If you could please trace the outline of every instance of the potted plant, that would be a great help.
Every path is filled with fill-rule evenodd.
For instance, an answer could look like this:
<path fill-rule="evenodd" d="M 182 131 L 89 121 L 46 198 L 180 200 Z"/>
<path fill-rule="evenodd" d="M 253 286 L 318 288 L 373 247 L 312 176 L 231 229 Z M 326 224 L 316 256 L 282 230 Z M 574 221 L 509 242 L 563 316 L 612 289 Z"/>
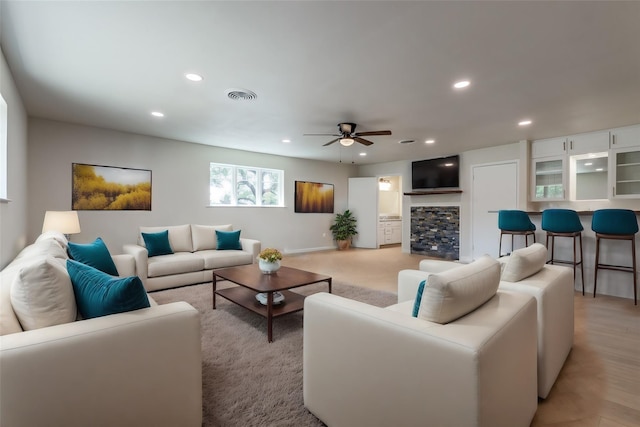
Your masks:
<path fill-rule="evenodd" d="M 282 255 L 280 251 L 274 248 L 266 248 L 260 252 L 258 256 L 259 265 L 259 269 L 266 274 L 270 274 L 276 272 L 280 267 L 280 262 L 282 259 Z"/>
<path fill-rule="evenodd" d="M 356 227 L 357 220 L 348 209 L 341 213 L 336 214 L 335 222 L 330 226 L 333 236 L 337 243 L 339 250 L 344 250 L 350 247 L 352 237 L 358 234 Z"/>

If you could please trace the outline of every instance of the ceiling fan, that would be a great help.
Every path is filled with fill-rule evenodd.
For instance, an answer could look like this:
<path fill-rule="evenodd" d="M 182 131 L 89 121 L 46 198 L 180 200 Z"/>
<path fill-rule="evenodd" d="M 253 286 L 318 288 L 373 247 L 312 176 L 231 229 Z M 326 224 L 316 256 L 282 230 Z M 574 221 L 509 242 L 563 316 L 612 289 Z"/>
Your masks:
<path fill-rule="evenodd" d="M 374 143 L 361 137 L 363 136 L 392 135 L 390 130 L 362 132 L 355 132 L 356 127 L 356 123 L 338 123 L 339 134 L 304 134 L 304 136 L 333 136 L 338 137 L 322 145 L 327 146 L 339 141 L 342 146 L 349 146 L 356 142 L 358 142 L 366 146 L 372 145 Z"/>

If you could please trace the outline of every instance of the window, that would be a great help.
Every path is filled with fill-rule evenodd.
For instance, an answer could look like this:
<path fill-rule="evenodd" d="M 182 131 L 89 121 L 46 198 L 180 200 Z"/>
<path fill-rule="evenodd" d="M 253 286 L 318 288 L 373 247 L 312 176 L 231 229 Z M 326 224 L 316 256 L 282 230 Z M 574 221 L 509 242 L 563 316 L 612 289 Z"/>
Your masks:
<path fill-rule="evenodd" d="M 7 144 L 8 120 L 7 105 L 1 94 L 0 97 L 0 200 L 8 200 L 8 176 L 7 157 L 8 153 Z"/>
<path fill-rule="evenodd" d="M 280 170 L 222 164 L 210 163 L 210 206 L 273 206 L 280 207 L 284 206 L 283 189 L 283 180 L 284 172 Z"/>

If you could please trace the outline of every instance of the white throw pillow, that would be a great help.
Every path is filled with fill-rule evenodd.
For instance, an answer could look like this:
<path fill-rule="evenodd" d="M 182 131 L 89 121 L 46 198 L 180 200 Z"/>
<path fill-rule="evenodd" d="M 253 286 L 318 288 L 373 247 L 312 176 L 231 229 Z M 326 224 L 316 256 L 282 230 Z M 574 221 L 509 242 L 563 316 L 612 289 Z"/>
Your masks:
<path fill-rule="evenodd" d="M 61 324 L 73 322 L 76 318 L 76 304 L 72 285 L 63 260 L 48 256 L 23 265 L 14 279 L 10 293 L 12 306 L 15 313 L 24 330 L 31 330 Z"/>
<path fill-rule="evenodd" d="M 536 273 L 543 268 L 547 260 L 547 248 L 543 245 L 539 243 L 534 243 L 533 245 L 513 251 L 509 257 L 502 273 L 501 279 L 510 282 L 517 282 L 526 278 Z"/>
<path fill-rule="evenodd" d="M 54 240 L 59 243 L 62 248 L 66 250 L 68 246 L 68 241 L 64 234 L 60 232 L 51 230 L 41 234 L 35 241 L 38 242 L 45 240 Z"/>
<path fill-rule="evenodd" d="M 448 323 L 473 311 L 495 295 L 498 288 L 500 277 L 500 264 L 486 254 L 472 263 L 440 273 L 429 275 L 422 297 L 418 314 L 418 318 L 442 324 Z"/>
<path fill-rule="evenodd" d="M 217 249 L 217 241 L 216 230 L 225 231 L 233 231 L 232 224 L 220 225 L 199 225 L 193 224 L 191 227 L 193 242 L 193 247 L 194 251 L 205 250 L 213 250 Z"/>
<path fill-rule="evenodd" d="M 192 252 L 193 250 L 190 224 L 184 224 L 186 225 L 159 227 L 139 227 L 138 244 L 141 246 L 146 247 L 143 239 L 141 233 L 156 233 L 168 230 L 169 243 L 173 252 Z"/>

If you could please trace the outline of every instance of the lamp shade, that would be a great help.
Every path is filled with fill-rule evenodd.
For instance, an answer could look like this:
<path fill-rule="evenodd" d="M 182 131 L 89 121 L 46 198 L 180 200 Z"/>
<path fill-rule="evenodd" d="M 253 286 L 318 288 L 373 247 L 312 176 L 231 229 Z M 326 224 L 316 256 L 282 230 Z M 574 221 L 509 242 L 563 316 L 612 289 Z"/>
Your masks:
<path fill-rule="evenodd" d="M 53 231 L 57 231 L 67 235 L 80 233 L 81 232 L 78 216 L 76 211 L 46 211 L 43 224 L 42 232 Z"/>

